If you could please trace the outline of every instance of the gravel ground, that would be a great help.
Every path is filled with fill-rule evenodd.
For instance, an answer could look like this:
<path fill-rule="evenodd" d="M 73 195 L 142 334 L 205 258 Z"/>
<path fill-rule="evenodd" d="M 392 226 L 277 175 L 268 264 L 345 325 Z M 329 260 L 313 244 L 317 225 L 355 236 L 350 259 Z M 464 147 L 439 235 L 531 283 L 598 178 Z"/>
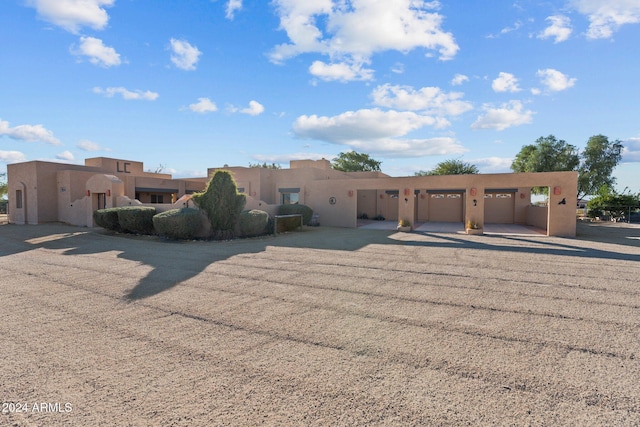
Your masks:
<path fill-rule="evenodd" d="M 319 227 L 272 237 L 224 242 L 163 242 L 155 238 L 114 235 L 91 229 L 52 224 L 36 226 L 0 225 L 0 373 L 1 425 L 34 426 L 116 426 L 379 425 L 460 425 L 631 426 L 640 424 L 640 228 L 618 224 L 579 224 L 578 239 L 407 233 Z"/>

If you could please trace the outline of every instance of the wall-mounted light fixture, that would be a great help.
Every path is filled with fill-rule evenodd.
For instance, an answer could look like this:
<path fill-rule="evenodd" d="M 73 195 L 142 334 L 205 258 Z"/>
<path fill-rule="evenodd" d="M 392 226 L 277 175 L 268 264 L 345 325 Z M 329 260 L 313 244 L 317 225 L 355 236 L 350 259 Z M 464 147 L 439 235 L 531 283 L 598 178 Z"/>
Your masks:
<path fill-rule="evenodd" d="M 477 205 L 477 199 L 473 199 L 473 204 L 475 208 Z"/>
<path fill-rule="evenodd" d="M 565 205 L 566 203 L 566 198 L 564 198 L 559 202 L 557 203 L 560 205 Z"/>

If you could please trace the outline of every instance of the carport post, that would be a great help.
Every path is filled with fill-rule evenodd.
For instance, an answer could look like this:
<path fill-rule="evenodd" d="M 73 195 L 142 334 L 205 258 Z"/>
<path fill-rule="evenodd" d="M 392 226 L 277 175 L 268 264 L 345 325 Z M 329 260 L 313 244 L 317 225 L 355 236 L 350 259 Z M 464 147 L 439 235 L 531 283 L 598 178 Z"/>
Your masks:
<path fill-rule="evenodd" d="M 408 220 L 413 230 L 415 227 L 415 210 L 416 196 L 414 188 L 409 188 L 399 189 L 399 196 L 398 219 L 399 221 L 404 220 Z"/>

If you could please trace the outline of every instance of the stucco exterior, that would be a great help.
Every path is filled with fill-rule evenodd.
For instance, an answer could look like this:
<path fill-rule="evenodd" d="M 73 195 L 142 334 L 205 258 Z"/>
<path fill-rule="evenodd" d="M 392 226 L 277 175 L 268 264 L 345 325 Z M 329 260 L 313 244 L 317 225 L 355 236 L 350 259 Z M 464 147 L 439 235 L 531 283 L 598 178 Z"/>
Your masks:
<path fill-rule="evenodd" d="M 526 224 L 545 229 L 549 236 L 575 236 L 576 228 L 574 200 L 577 193 L 577 172 L 526 173 L 391 177 L 380 172 L 343 172 L 332 169 L 329 160 L 293 160 L 289 169 L 235 167 L 209 168 L 208 177 L 220 169 L 231 171 L 239 189 L 247 195 L 247 209 L 263 209 L 273 215 L 276 211 L 276 206 L 283 203 L 298 203 L 310 206 L 319 216 L 323 225 L 355 228 L 359 217 L 383 217 L 388 220 L 406 220 L 413 225 L 417 223 L 446 221 L 450 222 L 503 223 Z M 145 172 L 142 162 L 100 157 L 85 160 L 85 166 L 36 161 L 8 165 L 9 203 L 9 221 L 18 224 L 35 224 L 44 222 L 61 221 L 76 225 L 93 226 L 92 213 L 97 208 L 139 204 L 152 204 L 163 210 L 171 208 L 183 195 L 203 190 L 209 178 L 173 179 L 171 175 Z M 549 187 L 549 202 L 546 208 L 531 206 L 531 187 Z"/>

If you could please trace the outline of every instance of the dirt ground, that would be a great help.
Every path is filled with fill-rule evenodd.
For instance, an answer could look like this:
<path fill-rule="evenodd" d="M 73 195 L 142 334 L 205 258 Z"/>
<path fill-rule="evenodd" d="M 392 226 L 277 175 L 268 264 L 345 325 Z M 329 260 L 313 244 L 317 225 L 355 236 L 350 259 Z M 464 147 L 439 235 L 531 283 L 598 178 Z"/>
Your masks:
<path fill-rule="evenodd" d="M 640 228 L 618 224 L 579 224 L 578 239 L 409 233 L 318 227 L 272 237 L 224 242 L 174 242 L 107 234 L 99 230 L 58 225 L 0 226 L 0 425 L 33 426 L 117 426 L 386 425 L 400 426 L 441 425 L 627 426 L 640 425 Z"/>

